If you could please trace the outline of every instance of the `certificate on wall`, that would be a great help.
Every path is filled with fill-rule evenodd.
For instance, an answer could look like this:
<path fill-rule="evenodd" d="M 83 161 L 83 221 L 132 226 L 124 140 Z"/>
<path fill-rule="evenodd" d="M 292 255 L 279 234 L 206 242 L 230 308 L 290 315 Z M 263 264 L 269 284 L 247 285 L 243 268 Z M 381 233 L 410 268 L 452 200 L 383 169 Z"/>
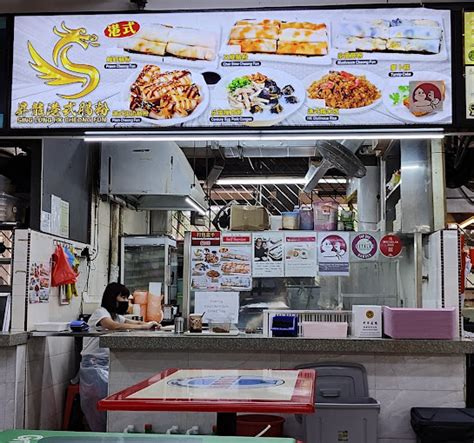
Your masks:
<path fill-rule="evenodd" d="M 318 265 L 319 275 L 342 276 L 349 276 L 349 256 L 350 234 L 349 232 L 318 232 Z"/>
<path fill-rule="evenodd" d="M 316 255 L 317 240 L 316 233 L 308 233 L 308 231 L 304 231 L 300 232 L 289 232 L 284 234 L 285 242 L 285 277 L 313 277 L 317 275 Z"/>
<path fill-rule="evenodd" d="M 284 277 L 284 263 L 283 259 L 284 255 L 283 246 L 283 232 L 271 232 L 266 231 L 262 232 L 253 232 L 253 277 Z"/>

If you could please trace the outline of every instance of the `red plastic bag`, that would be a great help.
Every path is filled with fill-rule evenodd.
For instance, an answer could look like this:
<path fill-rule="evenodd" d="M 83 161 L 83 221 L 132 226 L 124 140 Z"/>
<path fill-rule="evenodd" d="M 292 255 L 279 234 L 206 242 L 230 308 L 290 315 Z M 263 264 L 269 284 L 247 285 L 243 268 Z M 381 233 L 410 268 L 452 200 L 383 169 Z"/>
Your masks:
<path fill-rule="evenodd" d="M 60 245 L 57 245 L 56 249 L 53 255 L 52 262 L 52 281 L 51 283 L 53 287 L 55 287 L 75 283 L 77 278 L 77 274 L 73 269 L 70 264 L 68 258 L 63 249 Z"/>

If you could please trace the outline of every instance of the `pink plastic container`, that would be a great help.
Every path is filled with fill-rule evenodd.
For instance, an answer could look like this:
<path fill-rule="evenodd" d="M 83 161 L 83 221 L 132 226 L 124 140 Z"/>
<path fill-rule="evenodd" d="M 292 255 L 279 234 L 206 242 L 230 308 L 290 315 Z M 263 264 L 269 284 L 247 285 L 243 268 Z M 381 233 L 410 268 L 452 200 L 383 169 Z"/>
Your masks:
<path fill-rule="evenodd" d="M 327 202 L 314 202 L 313 205 L 314 229 L 316 231 L 333 231 L 337 230 L 337 224 L 338 208 L 335 203 Z"/>
<path fill-rule="evenodd" d="M 301 322 L 303 335 L 304 338 L 346 338 L 348 329 L 348 322 Z"/>
<path fill-rule="evenodd" d="M 435 309 L 399 308 L 392 308 L 383 306 L 383 329 L 385 334 L 395 339 L 456 339 L 458 335 L 457 332 L 458 320 L 455 308 Z"/>

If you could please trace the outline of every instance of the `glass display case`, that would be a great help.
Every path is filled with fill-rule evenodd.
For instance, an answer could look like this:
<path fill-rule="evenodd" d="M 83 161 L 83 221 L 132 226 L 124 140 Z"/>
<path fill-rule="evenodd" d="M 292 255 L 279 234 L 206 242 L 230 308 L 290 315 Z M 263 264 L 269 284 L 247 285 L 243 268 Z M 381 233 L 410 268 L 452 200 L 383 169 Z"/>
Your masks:
<path fill-rule="evenodd" d="M 176 244 L 175 240 L 167 236 L 123 236 L 121 239 L 121 282 L 127 286 L 131 292 L 141 289 L 148 290 L 150 282 L 157 282 L 162 283 L 165 304 L 177 304 L 177 270 L 178 264 Z"/>

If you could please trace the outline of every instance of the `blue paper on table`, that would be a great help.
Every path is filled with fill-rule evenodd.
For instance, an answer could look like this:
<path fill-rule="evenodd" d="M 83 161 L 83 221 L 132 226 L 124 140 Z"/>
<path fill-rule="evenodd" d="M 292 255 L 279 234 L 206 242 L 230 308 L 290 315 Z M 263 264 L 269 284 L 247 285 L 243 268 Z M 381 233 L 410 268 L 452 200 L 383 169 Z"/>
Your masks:
<path fill-rule="evenodd" d="M 89 326 L 86 322 L 79 320 L 75 320 L 77 321 L 72 321 L 70 324 L 70 329 L 74 332 L 82 332 L 87 331 L 89 330 Z"/>

